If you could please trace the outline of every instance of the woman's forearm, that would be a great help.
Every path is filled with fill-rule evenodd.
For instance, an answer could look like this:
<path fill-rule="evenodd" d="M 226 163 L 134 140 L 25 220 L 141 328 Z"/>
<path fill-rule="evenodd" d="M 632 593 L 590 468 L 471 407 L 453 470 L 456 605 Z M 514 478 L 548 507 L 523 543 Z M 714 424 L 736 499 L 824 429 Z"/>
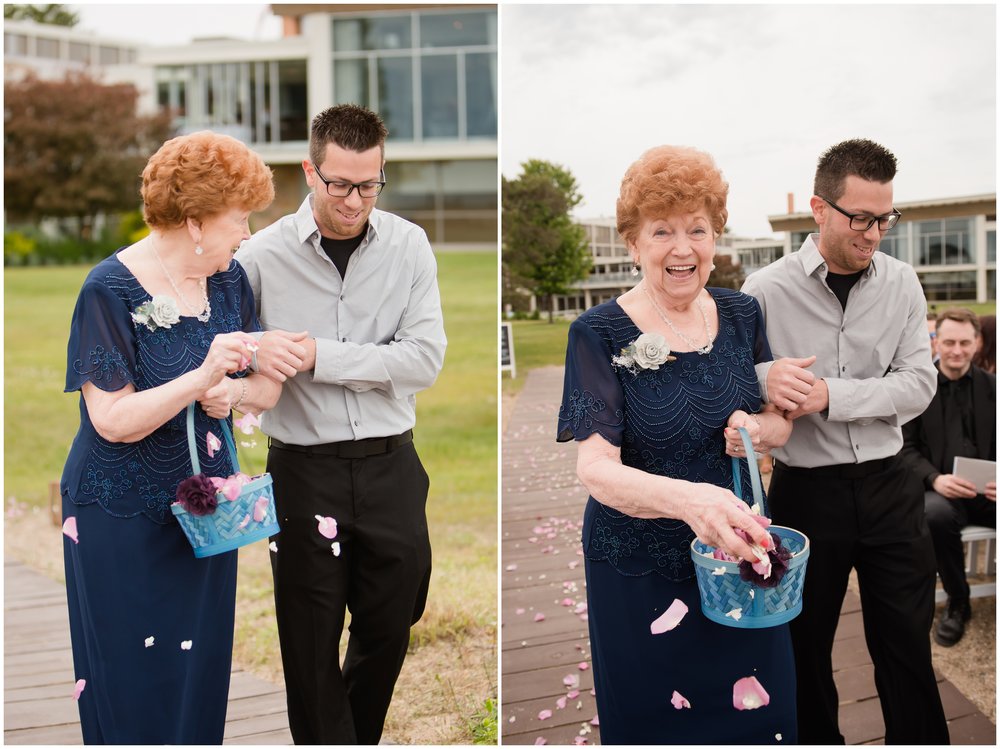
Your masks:
<path fill-rule="evenodd" d="M 261 374 L 252 374 L 237 381 L 240 388 L 246 387 L 245 395 L 241 393 L 237 398 L 243 397 L 239 403 L 234 402 L 234 408 L 243 413 L 252 413 L 257 415 L 274 407 L 281 393 L 282 385 Z"/>

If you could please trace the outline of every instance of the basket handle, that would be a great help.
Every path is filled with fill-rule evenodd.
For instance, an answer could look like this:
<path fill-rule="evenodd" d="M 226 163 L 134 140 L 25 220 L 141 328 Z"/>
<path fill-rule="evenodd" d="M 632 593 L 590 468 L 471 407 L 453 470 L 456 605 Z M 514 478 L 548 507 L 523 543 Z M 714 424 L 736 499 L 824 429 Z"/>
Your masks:
<path fill-rule="evenodd" d="M 200 473 L 200 463 L 198 458 L 194 422 L 194 413 L 195 403 L 191 402 L 187 407 L 186 422 L 189 452 L 194 474 Z M 235 472 L 241 471 L 232 434 L 228 424 L 226 420 L 220 419 L 218 420 Z"/>
<path fill-rule="evenodd" d="M 770 517 L 762 487 L 761 480 L 751 439 L 746 428 L 740 426 L 738 430 L 742 439 L 750 476 L 754 503 L 760 505 L 762 514 L 766 517 Z M 740 475 L 740 459 L 735 456 L 731 456 L 734 481 L 734 492 L 738 498 L 743 499 Z"/>

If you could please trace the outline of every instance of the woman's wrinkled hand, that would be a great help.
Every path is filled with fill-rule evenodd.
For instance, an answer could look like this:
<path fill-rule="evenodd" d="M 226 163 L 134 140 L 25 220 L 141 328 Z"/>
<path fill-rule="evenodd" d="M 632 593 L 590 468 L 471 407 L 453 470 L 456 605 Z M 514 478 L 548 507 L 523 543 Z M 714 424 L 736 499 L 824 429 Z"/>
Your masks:
<path fill-rule="evenodd" d="M 203 362 L 198 370 L 204 375 L 206 392 L 219 384 L 226 375 L 242 370 L 248 366 L 250 359 L 250 352 L 246 344 L 253 346 L 255 342 L 252 336 L 242 332 L 236 332 L 216 335 Z"/>
<path fill-rule="evenodd" d="M 742 558 L 752 563 L 759 560 L 751 547 L 734 529 L 742 530 L 752 541 L 766 550 L 771 548 L 772 543 L 769 532 L 765 530 L 770 524 L 769 519 L 755 513 L 729 490 L 709 484 L 697 484 L 692 497 L 688 499 L 685 520 L 703 543 L 726 552 L 735 558 Z"/>
<path fill-rule="evenodd" d="M 737 409 L 730 417 L 724 430 L 724 435 L 727 455 L 741 458 L 746 457 L 744 444 L 738 429 L 741 427 L 746 429 L 750 437 L 752 445 L 755 451 L 761 453 L 766 452 L 766 447 L 762 441 L 761 425 L 758 416 Z"/>
<path fill-rule="evenodd" d="M 241 385 L 238 381 L 225 376 L 218 384 L 205 391 L 198 401 L 205 413 L 212 418 L 223 419 L 229 416 L 231 409 L 231 405 L 239 395 Z"/>

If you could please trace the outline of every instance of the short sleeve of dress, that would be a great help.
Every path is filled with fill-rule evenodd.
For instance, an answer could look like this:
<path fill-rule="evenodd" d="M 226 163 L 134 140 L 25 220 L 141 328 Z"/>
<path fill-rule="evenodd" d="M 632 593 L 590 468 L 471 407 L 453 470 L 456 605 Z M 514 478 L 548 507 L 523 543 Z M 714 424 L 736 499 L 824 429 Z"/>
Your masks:
<path fill-rule="evenodd" d="M 559 413 L 557 441 L 584 440 L 596 432 L 614 446 L 621 446 L 624 427 L 624 393 L 612 365 L 612 354 L 608 344 L 583 320 L 575 320 L 569 329 L 562 402 Z"/>
<path fill-rule="evenodd" d="M 766 334 L 766 330 L 763 313 L 759 301 L 751 296 L 752 303 L 754 314 L 754 363 L 757 364 L 764 362 L 772 361 L 773 357 Z"/>
<path fill-rule="evenodd" d="M 67 355 L 68 361 L 65 392 L 77 391 L 88 381 L 105 391 L 118 391 L 127 385 L 136 383 L 136 341 L 134 324 L 126 304 L 101 280 L 88 278 L 81 289 L 72 319 Z"/>
<path fill-rule="evenodd" d="M 262 330 L 256 311 L 256 304 L 252 286 L 245 268 L 237 262 L 233 260 L 233 266 L 237 271 L 240 281 L 240 291 L 239 302 L 240 306 L 241 330 L 248 333 L 258 332 Z"/>

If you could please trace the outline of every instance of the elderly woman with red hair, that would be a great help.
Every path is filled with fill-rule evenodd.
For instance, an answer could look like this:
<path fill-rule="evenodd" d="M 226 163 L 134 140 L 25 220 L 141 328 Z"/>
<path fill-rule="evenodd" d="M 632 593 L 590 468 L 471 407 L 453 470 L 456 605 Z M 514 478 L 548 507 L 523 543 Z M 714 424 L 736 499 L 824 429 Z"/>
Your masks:
<path fill-rule="evenodd" d="M 663 146 L 646 151 L 625 173 L 617 206 L 617 228 L 633 258 L 638 284 L 622 296 L 587 310 L 570 327 L 558 439 L 578 441 L 578 475 L 590 493 L 582 533 L 594 675 L 602 744 L 796 743 L 795 674 L 787 625 L 760 630 L 724 627 L 703 616 L 689 547 L 695 536 L 735 558 L 756 561 L 748 539 L 766 549 L 773 546 L 764 525 L 735 494 L 729 454 L 744 457 L 736 427 L 746 427 L 758 451 L 783 445 L 792 425 L 772 407 L 762 408 L 755 364 L 772 359 L 758 302 L 741 292 L 707 287 L 716 245 L 726 223 L 728 186 L 709 155 L 689 148 Z M 746 464 L 739 478 L 743 497 L 752 497 Z M 749 684 L 752 694 L 734 695 Z"/>
<path fill-rule="evenodd" d="M 205 475 L 226 477 L 236 472 L 226 450 L 209 450 L 206 434 L 218 418 L 231 418 L 231 408 L 256 412 L 272 407 L 281 391 L 276 383 L 246 371 L 248 333 L 259 329 L 250 284 L 232 253 L 249 236 L 248 215 L 270 204 L 274 195 L 271 172 L 257 155 L 231 137 L 202 132 L 169 140 L 150 159 L 142 175 L 142 195 L 149 236 L 110 255 L 90 272 L 79 294 L 70 331 L 66 392 L 80 391 L 81 423 L 65 465 L 61 486 L 67 530 L 64 546 L 70 624 L 83 742 L 111 744 L 220 744 L 223 739 L 233 641 L 237 551 L 198 559 L 170 511 L 179 482 L 193 474 L 186 432 L 186 407 L 194 400 L 198 457 Z"/>

